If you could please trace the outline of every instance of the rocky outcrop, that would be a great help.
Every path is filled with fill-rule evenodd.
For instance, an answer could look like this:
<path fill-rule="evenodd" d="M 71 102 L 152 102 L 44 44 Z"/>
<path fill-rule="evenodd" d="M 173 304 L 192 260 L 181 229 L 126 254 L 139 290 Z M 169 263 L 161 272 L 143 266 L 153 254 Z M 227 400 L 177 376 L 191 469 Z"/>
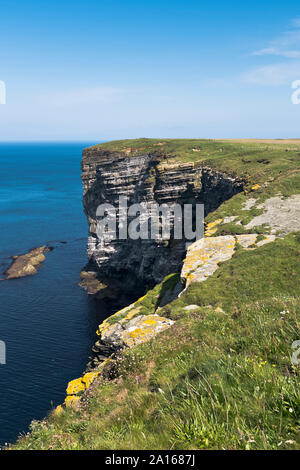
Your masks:
<path fill-rule="evenodd" d="M 4 273 L 6 280 L 16 279 L 36 274 L 38 269 L 45 260 L 46 259 L 44 254 L 52 250 L 52 247 L 42 246 L 31 250 L 29 252 L 23 255 L 14 256 L 12 257 L 13 261 L 11 265 Z"/>
<path fill-rule="evenodd" d="M 264 225 L 270 227 L 270 232 L 274 234 L 278 233 L 283 235 L 300 230 L 300 194 L 296 194 L 286 198 L 280 196 L 276 196 L 268 199 L 264 202 L 257 205 L 257 209 L 262 209 L 263 213 L 253 218 L 245 227 L 247 229 L 251 229 L 257 226 Z"/>
<path fill-rule="evenodd" d="M 202 282 L 212 275 L 218 269 L 219 264 L 230 259 L 233 255 L 238 245 L 247 250 L 253 250 L 267 243 L 275 241 L 275 235 L 265 235 L 262 240 L 258 241 L 258 234 L 253 234 L 231 235 L 211 237 L 212 232 L 212 228 L 208 228 L 203 239 L 201 239 L 189 246 L 183 265 L 181 273 L 181 278 L 186 290 L 192 282 Z M 222 219 L 214 223 L 215 226 L 222 221 Z"/>
<path fill-rule="evenodd" d="M 102 329 L 100 335 L 102 344 L 110 345 L 111 347 L 116 349 L 120 348 L 131 347 L 149 340 L 159 332 L 164 330 L 174 324 L 174 321 L 160 316 L 156 314 L 144 315 L 137 315 L 132 318 L 132 311 L 131 316 L 127 316 L 119 321 Z"/>
<path fill-rule="evenodd" d="M 99 339 L 94 345 L 92 349 L 93 356 L 88 364 L 88 370 L 92 370 L 108 358 L 112 357 L 122 349 L 147 341 L 161 331 L 171 326 L 174 322 L 167 318 L 162 317 L 157 314 L 159 308 L 165 305 L 166 301 L 173 301 L 182 289 L 178 274 L 169 276 L 160 284 L 139 299 L 110 316 L 102 322 L 97 331 Z"/>
<path fill-rule="evenodd" d="M 175 323 L 173 320 L 160 316 L 157 314 L 139 315 L 140 308 L 139 303 L 143 298 L 138 300 L 138 302 L 127 307 L 118 312 L 107 319 L 100 325 L 97 334 L 101 337 L 94 347 L 94 352 L 98 354 L 96 363 L 97 367 L 87 371 L 83 376 L 69 382 L 66 392 L 66 397 L 64 403 L 56 408 L 56 413 L 61 413 L 65 407 L 73 406 L 80 403 L 84 392 L 88 390 L 91 385 L 96 379 L 101 380 L 103 375 L 103 370 L 106 364 L 112 360 L 117 352 L 125 348 L 130 348 L 134 346 L 148 341 L 154 337 L 159 333 L 169 328 Z M 98 356 L 101 351 L 102 356 Z"/>
<path fill-rule="evenodd" d="M 126 151 L 109 151 L 97 146 L 84 150 L 82 164 L 82 179 L 84 191 L 83 202 L 89 225 L 88 247 L 87 252 L 89 261 L 81 285 L 91 292 L 103 297 L 110 296 L 112 287 L 122 289 L 137 296 L 144 292 L 145 286 L 150 287 L 158 283 L 169 273 L 179 271 L 186 251 L 186 239 L 178 240 L 173 239 L 167 240 L 156 239 L 138 240 L 113 240 L 109 242 L 99 238 L 97 234 L 96 210 L 100 204 L 107 203 L 117 207 L 120 196 L 127 196 L 129 205 L 136 203 L 144 203 L 148 208 L 152 203 L 183 204 L 201 203 L 205 205 L 205 214 L 215 210 L 223 201 L 228 199 L 243 189 L 243 181 L 215 170 L 202 166 L 198 163 L 179 161 L 159 150 L 151 153 L 128 155 Z"/>
<path fill-rule="evenodd" d="M 104 367 L 108 362 L 113 361 L 118 353 L 125 348 L 130 348 L 150 340 L 158 334 L 174 325 L 175 321 L 160 315 L 161 307 L 164 303 L 163 299 L 167 295 L 171 301 L 182 294 L 193 282 L 202 282 L 211 277 L 218 268 L 220 263 L 229 260 L 233 255 L 238 245 L 247 250 L 253 250 L 263 245 L 274 241 L 275 235 L 259 235 L 255 233 L 250 234 L 219 236 L 213 236 L 219 224 L 224 223 L 224 219 L 218 219 L 208 225 L 204 237 L 189 246 L 183 264 L 181 272 L 181 288 L 185 287 L 180 293 L 175 282 L 169 285 L 163 295 L 154 292 L 157 287 L 133 303 L 116 312 L 101 323 L 97 331 L 99 338 L 93 348 L 94 357 L 88 366 L 88 370 L 83 376 L 73 380 L 68 385 L 66 398 L 64 404 L 57 407 L 56 412 L 61 413 L 65 407 L 73 406 L 80 403 L 84 394 L 95 380 L 101 381 Z M 182 309 L 188 312 L 196 311 L 202 307 L 192 304 Z M 219 307 L 214 311 L 219 312 L 223 310 Z"/>
<path fill-rule="evenodd" d="M 66 397 L 64 403 L 61 405 L 57 406 L 56 411 L 57 414 L 62 413 L 63 409 L 67 407 L 76 405 L 81 399 L 82 394 L 86 391 L 95 380 L 97 378 L 101 378 L 103 368 L 105 364 L 108 360 L 104 361 L 101 366 L 97 371 L 89 372 L 85 373 L 83 376 L 73 380 L 69 382 L 66 392 Z"/>

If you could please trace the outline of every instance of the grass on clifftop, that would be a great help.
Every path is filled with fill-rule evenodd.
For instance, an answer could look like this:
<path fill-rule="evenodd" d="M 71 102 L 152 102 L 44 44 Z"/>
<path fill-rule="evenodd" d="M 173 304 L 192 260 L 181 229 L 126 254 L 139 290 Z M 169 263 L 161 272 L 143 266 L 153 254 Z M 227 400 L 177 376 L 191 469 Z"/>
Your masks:
<path fill-rule="evenodd" d="M 129 157 L 156 152 L 160 155 L 161 161 L 165 164 L 192 162 L 196 165 L 207 166 L 243 180 L 244 192 L 238 194 L 223 204 L 206 218 L 207 223 L 228 216 L 237 215 L 236 221 L 225 226 L 219 226 L 216 235 L 236 233 L 246 233 L 250 231 L 243 228 L 253 217 L 261 213 L 257 206 L 270 197 L 279 195 L 284 198 L 294 194 L 300 194 L 300 139 L 280 140 L 223 140 L 177 139 L 137 139 L 114 141 L 89 148 L 98 150 L 123 152 Z M 249 211 L 242 210 L 248 198 L 253 198 L 257 201 Z M 258 228 L 256 232 L 268 230 Z M 254 192 L 253 187 L 258 187 Z"/>
<path fill-rule="evenodd" d="M 300 161 L 300 139 L 280 140 L 219 140 L 197 139 L 135 139 L 129 140 L 112 141 L 89 148 L 94 149 L 123 152 L 130 157 L 155 152 L 159 152 L 167 156 L 167 161 L 193 162 L 199 164 L 219 169 L 225 172 L 245 178 L 249 178 L 257 183 L 265 182 L 266 180 L 276 178 L 285 174 L 293 174 L 295 170 L 299 171 Z"/>
<path fill-rule="evenodd" d="M 299 284 L 300 278 L 300 234 L 296 233 L 252 251 L 238 249 L 232 259 L 222 264 L 212 277 L 202 283 L 195 283 L 179 298 L 162 308 L 159 313 L 175 319 L 175 325 L 149 342 L 123 352 L 116 361 L 106 366 L 105 381 L 93 384 L 80 408 L 70 408 L 58 415 L 53 412 L 45 421 L 32 423 L 30 434 L 20 439 L 14 449 L 293 449 L 300 449 L 300 398 L 299 367 L 291 364 L 292 342 L 300 338 L 299 316 L 300 312 Z M 151 314 L 161 292 L 157 289 L 150 292 L 148 309 Z M 189 311 L 183 309 L 191 303 L 200 306 Z"/>
<path fill-rule="evenodd" d="M 54 411 L 44 421 L 32 423 L 30 433 L 17 441 L 16 449 L 300 449 L 300 367 L 292 364 L 292 342 L 300 339 L 300 262 L 300 232 L 250 251 L 238 247 L 232 259 L 222 264 L 212 277 L 201 283 L 193 283 L 181 297 L 159 309 L 157 313 L 176 320 L 175 325 L 149 342 L 125 351 L 114 361 L 105 366 L 105 380 L 93 383 L 79 407 L 67 409 L 58 415 Z M 300 141 L 240 141 L 139 139 L 112 142 L 95 146 L 105 150 L 125 152 L 128 157 L 158 151 L 167 163 L 192 161 L 196 164 L 206 165 L 245 179 L 245 191 L 225 202 L 213 213 L 208 215 L 206 222 L 234 215 L 240 223 L 233 222 L 218 225 L 216 234 L 244 233 L 244 226 L 261 211 L 256 205 L 273 196 L 280 195 L 284 198 L 300 193 Z M 178 275 L 171 275 L 139 301 L 139 313 L 154 314 L 167 288 L 177 283 Z M 248 210 L 243 210 L 251 198 L 256 203 Z M 260 185 L 254 192 L 250 189 L 254 183 Z M 197 305 L 191 310 L 184 310 L 187 305 Z"/>

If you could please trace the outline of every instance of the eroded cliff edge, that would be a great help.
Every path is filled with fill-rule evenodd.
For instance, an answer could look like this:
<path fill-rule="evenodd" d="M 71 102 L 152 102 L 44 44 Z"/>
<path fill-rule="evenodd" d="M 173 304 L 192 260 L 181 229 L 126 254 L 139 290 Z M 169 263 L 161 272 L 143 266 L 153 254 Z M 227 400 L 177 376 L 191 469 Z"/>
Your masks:
<path fill-rule="evenodd" d="M 178 160 L 172 153 L 164 150 L 162 145 L 157 144 L 157 149 L 135 149 L 125 144 L 124 148 L 117 151 L 100 146 L 84 149 L 82 162 L 83 202 L 89 225 L 89 230 L 87 254 L 89 262 L 82 274 L 82 286 L 100 298 L 119 297 L 122 290 L 136 297 L 159 282 L 169 273 L 179 272 L 186 250 L 186 239 L 178 240 L 171 239 L 167 241 L 157 240 L 114 240 L 109 242 L 99 239 L 96 228 L 97 224 L 96 211 L 99 204 L 108 203 L 117 208 L 120 196 L 127 196 L 128 204 L 145 203 L 149 206 L 153 203 L 162 204 L 191 204 L 200 203 L 204 204 L 206 215 L 217 208 L 222 203 L 243 189 L 244 180 L 201 164 L 201 158 L 195 162 Z"/>
<path fill-rule="evenodd" d="M 32 423 L 30 433 L 20 439 L 15 447 L 21 449 L 230 449 L 299 449 L 299 365 L 291 361 L 294 341 L 299 339 L 300 219 L 300 142 L 280 141 L 240 141 L 236 142 L 187 140 L 163 141 L 142 139 L 138 141 L 111 142 L 99 147 L 111 153 L 121 152 L 130 157 L 153 153 L 158 148 L 167 146 L 167 163 L 195 163 L 195 167 L 207 168 L 237 180 L 236 175 L 245 181 L 244 190 L 225 201 L 206 217 L 205 237 L 188 247 L 180 274 L 171 274 L 140 298 L 107 318 L 98 328 L 99 343 L 123 348 L 97 364 L 95 368 L 69 383 L 64 404 L 57 407 L 46 420 Z M 185 289 L 176 297 L 162 303 L 167 292 L 173 289 L 179 276 L 185 283 Z M 94 291 L 101 282 L 95 278 Z M 96 264 L 94 274 L 98 276 Z"/>

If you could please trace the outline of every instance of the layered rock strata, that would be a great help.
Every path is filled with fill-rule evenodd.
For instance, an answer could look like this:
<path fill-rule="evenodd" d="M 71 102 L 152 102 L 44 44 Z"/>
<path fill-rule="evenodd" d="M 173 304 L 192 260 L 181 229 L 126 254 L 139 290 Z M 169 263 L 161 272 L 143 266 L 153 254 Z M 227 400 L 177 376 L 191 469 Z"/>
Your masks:
<path fill-rule="evenodd" d="M 169 273 L 179 271 L 186 251 L 186 238 L 174 239 L 174 219 L 171 220 L 171 240 L 165 240 L 161 238 L 137 240 L 127 239 L 116 239 L 108 241 L 97 234 L 97 219 L 96 212 L 99 205 L 106 203 L 118 208 L 120 196 L 127 197 L 128 206 L 135 204 L 143 204 L 146 209 L 151 211 L 151 204 L 179 204 L 182 208 L 183 204 L 204 204 L 205 215 L 214 210 L 224 201 L 243 189 L 243 182 L 230 176 L 192 162 L 181 162 L 159 151 L 137 155 L 128 156 L 126 152 L 107 151 L 96 146 L 83 151 L 82 170 L 82 179 L 84 191 L 83 202 L 89 225 L 88 247 L 87 251 L 89 262 L 83 274 L 81 285 L 94 294 L 104 297 L 112 295 L 111 291 L 113 287 L 119 291 L 123 289 L 137 297 L 147 287 L 151 287 L 159 282 Z M 117 212 L 117 232 L 119 229 L 119 214 Z"/>
<path fill-rule="evenodd" d="M 102 322 L 97 331 L 99 339 L 93 347 L 94 357 L 89 365 L 88 371 L 81 377 L 72 381 L 68 385 L 66 398 L 64 404 L 56 409 L 59 414 L 64 407 L 73 406 L 80 403 L 82 396 L 96 379 L 102 380 L 103 370 L 108 361 L 113 361 L 116 354 L 124 348 L 131 348 L 139 344 L 150 340 L 163 331 L 171 327 L 176 322 L 168 318 L 160 316 L 161 307 L 164 303 L 163 299 L 167 295 L 170 302 L 184 291 L 194 282 L 203 282 L 215 273 L 221 263 L 227 261 L 233 256 L 238 245 L 247 250 L 254 250 L 267 243 L 273 242 L 276 237 L 272 235 L 259 236 L 255 233 L 249 234 L 214 236 L 218 226 L 222 223 L 226 223 L 226 219 L 219 219 L 207 225 L 204 238 L 195 242 L 189 246 L 184 260 L 181 272 L 181 290 L 175 282 L 167 289 L 163 296 L 155 296 L 156 300 L 152 305 L 152 309 L 147 306 L 145 313 L 145 305 L 149 305 L 149 301 L 145 303 L 151 291 L 133 303 L 115 313 Z M 183 310 L 190 311 L 197 311 L 200 307 L 196 305 L 187 305 Z M 215 312 L 223 310 L 218 307 Z"/>

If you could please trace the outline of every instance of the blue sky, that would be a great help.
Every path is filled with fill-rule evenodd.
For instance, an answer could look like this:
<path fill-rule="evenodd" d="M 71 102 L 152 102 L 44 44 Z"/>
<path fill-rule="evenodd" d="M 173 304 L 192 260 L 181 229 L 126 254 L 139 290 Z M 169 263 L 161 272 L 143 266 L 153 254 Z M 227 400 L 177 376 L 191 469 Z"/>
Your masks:
<path fill-rule="evenodd" d="M 11 0 L 1 4 L 0 45 L 0 79 L 6 83 L 6 105 L 0 105 L 0 140 L 102 140 L 139 137 L 260 138 L 300 137 L 300 106 L 291 103 L 292 82 L 300 79 L 300 1 L 216 1 L 212 2 L 167 0 L 138 1 L 64 0 L 48 2 Z"/>

